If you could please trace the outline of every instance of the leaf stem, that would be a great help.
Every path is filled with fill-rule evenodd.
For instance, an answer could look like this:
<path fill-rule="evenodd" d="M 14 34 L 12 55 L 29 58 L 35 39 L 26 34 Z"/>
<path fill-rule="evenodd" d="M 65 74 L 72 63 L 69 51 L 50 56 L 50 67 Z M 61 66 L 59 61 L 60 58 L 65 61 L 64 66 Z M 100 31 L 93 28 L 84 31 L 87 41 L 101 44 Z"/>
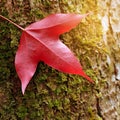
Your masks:
<path fill-rule="evenodd" d="M 23 31 L 26 30 L 20 26 L 7 18 L 1 15 L 0 14 L 0 18 L 1 18 L 9 22 L 17 27 Z"/>

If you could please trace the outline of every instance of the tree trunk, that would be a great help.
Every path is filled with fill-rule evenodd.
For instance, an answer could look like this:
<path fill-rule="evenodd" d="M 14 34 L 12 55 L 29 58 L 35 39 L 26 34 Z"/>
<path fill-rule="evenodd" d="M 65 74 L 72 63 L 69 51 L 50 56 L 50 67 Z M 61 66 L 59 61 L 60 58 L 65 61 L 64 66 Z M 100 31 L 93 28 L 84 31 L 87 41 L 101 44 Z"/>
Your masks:
<path fill-rule="evenodd" d="M 119 111 L 120 104 L 119 96 L 120 96 L 119 88 L 120 72 L 120 62 L 119 57 L 120 45 L 119 41 L 120 37 L 120 13 L 119 15 L 120 7 L 120 2 L 117 0 L 100 0 L 102 1 L 94 0 L 51 0 L 0 0 L 0 14 L 10 19 L 21 26 L 25 27 L 32 23 L 45 17 L 50 14 L 55 13 L 77 13 L 81 14 L 91 12 L 91 15 L 82 21 L 79 26 L 71 31 L 60 36 L 63 41 L 76 55 L 79 58 L 82 65 L 87 74 L 94 80 L 94 84 L 91 84 L 81 77 L 77 75 L 70 75 L 62 73 L 53 69 L 49 67 L 43 63 L 40 63 L 37 69 L 36 73 L 28 86 L 24 96 L 22 94 L 20 88 L 20 81 L 16 73 L 14 66 L 14 58 L 19 42 L 20 36 L 22 31 L 17 28 L 6 21 L 0 19 L 0 85 L 0 118 L 3 120 L 120 120 L 120 109 Z"/>
<path fill-rule="evenodd" d="M 105 87 L 104 86 L 102 90 L 101 88 L 102 96 L 102 97 L 100 101 L 100 104 L 103 118 L 106 120 L 108 119 L 111 120 L 119 120 L 120 118 L 120 86 L 120 53 L 120 15 L 120 1 L 116 0 L 109 0 L 103 1 L 105 0 L 101 1 L 100 0 L 99 5 L 101 10 L 100 15 L 101 13 L 101 18 L 103 29 L 103 38 L 104 42 L 107 47 L 108 52 L 106 62 L 109 65 L 107 66 L 111 69 L 105 74 L 107 75 L 106 82 L 107 80 Z"/>

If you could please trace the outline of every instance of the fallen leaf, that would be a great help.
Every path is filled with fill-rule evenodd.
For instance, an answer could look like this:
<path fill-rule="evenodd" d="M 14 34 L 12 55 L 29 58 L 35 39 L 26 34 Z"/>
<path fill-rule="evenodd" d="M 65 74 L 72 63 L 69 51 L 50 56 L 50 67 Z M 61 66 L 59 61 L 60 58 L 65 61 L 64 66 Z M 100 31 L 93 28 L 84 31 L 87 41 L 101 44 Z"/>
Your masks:
<path fill-rule="evenodd" d="M 54 14 L 44 18 L 44 19 L 34 23 L 25 28 L 23 32 L 20 40 L 20 44 L 15 57 L 15 64 L 16 70 L 21 81 L 22 87 L 22 91 L 23 95 L 27 86 L 34 74 L 36 70 L 37 66 L 40 61 L 42 61 L 48 65 L 60 71 L 67 73 L 73 74 L 77 74 L 85 78 L 91 82 L 93 81 L 86 75 L 82 69 L 81 65 L 80 65 L 79 61 L 70 50 L 70 49 L 61 42 L 59 38 L 59 35 L 69 31 L 77 25 L 78 25 L 82 18 L 85 18 L 88 14 L 81 15 L 75 14 Z"/>

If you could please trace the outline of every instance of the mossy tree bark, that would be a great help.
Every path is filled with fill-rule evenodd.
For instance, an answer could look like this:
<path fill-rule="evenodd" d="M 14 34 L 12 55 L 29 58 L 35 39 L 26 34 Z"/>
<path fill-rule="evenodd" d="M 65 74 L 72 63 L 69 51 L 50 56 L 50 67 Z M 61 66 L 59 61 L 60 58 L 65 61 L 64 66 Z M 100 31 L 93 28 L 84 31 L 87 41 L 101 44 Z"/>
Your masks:
<path fill-rule="evenodd" d="M 17 28 L 4 20 L 0 19 L 0 84 L 0 118 L 3 120 L 66 120 L 111 120 L 115 119 L 118 120 L 120 119 L 119 102 L 119 83 L 120 75 L 119 68 L 120 70 L 119 53 L 119 45 L 120 33 L 119 35 L 120 28 L 115 28 L 119 26 L 119 5 L 117 0 L 109 0 L 98 2 L 98 0 L 85 0 L 87 1 L 79 0 L 0 0 L 0 14 L 10 19 L 21 26 L 25 27 L 31 23 L 36 21 L 45 17 L 49 14 L 56 13 L 86 13 L 90 11 L 92 14 L 84 20 L 81 23 L 78 27 L 66 34 L 60 36 L 63 41 L 76 55 L 79 58 L 82 65 L 87 74 L 95 81 L 94 85 L 89 83 L 84 79 L 79 76 L 75 75 L 70 75 L 59 72 L 49 67 L 43 63 L 40 63 L 36 73 L 29 85 L 24 96 L 21 94 L 19 77 L 16 74 L 14 66 L 14 58 L 16 50 L 17 49 L 20 37 L 22 31 Z M 103 29 L 104 31 L 104 36 L 103 33 Z"/>

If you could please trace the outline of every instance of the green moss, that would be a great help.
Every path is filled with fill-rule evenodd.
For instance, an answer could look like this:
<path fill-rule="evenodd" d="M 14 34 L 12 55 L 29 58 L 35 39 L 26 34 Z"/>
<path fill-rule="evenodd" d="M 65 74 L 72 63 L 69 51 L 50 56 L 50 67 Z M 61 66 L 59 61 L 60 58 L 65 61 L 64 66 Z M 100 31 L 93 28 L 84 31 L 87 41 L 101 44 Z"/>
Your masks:
<path fill-rule="evenodd" d="M 102 118 L 98 116 L 94 113 L 94 111 L 92 107 L 90 107 L 89 106 L 88 111 L 91 117 L 90 120 L 102 120 Z"/>
<path fill-rule="evenodd" d="M 6 120 L 10 119 L 11 120 L 18 120 L 16 119 L 25 120 L 23 119 L 38 120 L 42 119 L 51 120 L 74 120 L 79 119 L 84 120 L 85 116 L 89 117 L 86 119 L 91 119 L 100 120 L 94 111 L 92 104 L 96 101 L 94 96 L 100 96 L 96 90 L 99 90 L 101 83 L 97 77 L 99 74 L 99 72 L 92 69 L 93 64 L 97 62 L 98 58 L 104 54 L 106 48 L 104 46 L 101 41 L 101 25 L 99 20 L 97 17 L 97 5 L 96 0 L 91 1 L 89 0 L 84 1 L 82 0 L 70 0 L 68 3 L 68 0 L 60 0 L 59 2 L 44 0 L 46 1 L 40 0 L 35 0 L 32 8 L 30 8 L 30 3 L 25 4 L 25 2 L 21 3 L 17 2 L 15 4 L 17 5 L 11 6 L 15 9 L 11 16 L 8 15 L 9 11 L 7 11 L 5 5 L 7 0 L 3 0 L 0 4 L 0 8 L 1 14 L 11 19 L 22 26 L 26 26 L 30 23 L 36 21 L 36 19 L 41 19 L 51 13 L 61 12 L 64 13 L 85 13 L 91 11 L 94 13 L 81 22 L 81 24 L 71 31 L 61 36 L 61 38 L 63 41 L 76 55 L 79 58 L 85 72 L 95 81 L 95 85 L 91 84 L 84 79 L 78 75 L 70 75 L 59 72 L 49 67 L 43 63 L 40 63 L 38 66 L 37 71 L 27 88 L 26 92 L 24 96 L 21 93 L 20 86 L 20 82 L 18 77 L 15 71 L 14 62 L 15 51 L 16 52 L 20 37 L 21 33 L 17 28 L 5 21 L 0 20 L 0 64 L 1 62 L 0 69 L 0 91 L 0 96 L 1 100 L 4 98 L 2 107 L 0 109 L 0 119 Z M 25 11 L 27 7 L 27 13 Z M 58 7 L 54 6 L 60 6 Z"/>
<path fill-rule="evenodd" d="M 19 106 L 17 110 L 17 113 L 16 113 L 18 117 L 18 118 L 25 119 L 25 118 L 27 115 L 27 108 L 24 106 Z"/>

